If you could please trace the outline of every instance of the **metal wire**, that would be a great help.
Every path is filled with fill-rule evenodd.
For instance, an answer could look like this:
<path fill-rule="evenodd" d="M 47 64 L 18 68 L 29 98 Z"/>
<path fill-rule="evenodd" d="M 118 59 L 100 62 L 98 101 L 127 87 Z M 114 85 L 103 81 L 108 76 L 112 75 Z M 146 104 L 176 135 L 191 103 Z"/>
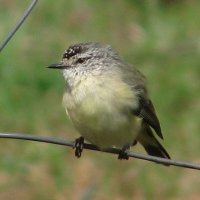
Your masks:
<path fill-rule="evenodd" d="M 27 8 L 24 13 L 19 20 L 12 30 L 10 31 L 0 45 L 0 52 L 1 52 L 9 41 L 20 27 L 23 23 L 25 20 L 29 15 L 36 4 L 37 2 L 37 0 L 33 0 L 29 6 Z"/>
<path fill-rule="evenodd" d="M 0 133 L 0 138 L 7 138 L 16 139 L 33 141 L 47 143 L 59 145 L 62 145 L 70 147 L 74 147 L 74 141 L 70 141 L 62 139 L 60 139 L 52 137 L 43 136 L 27 134 L 17 133 Z M 196 164 L 182 161 L 165 159 L 166 158 L 161 158 L 153 156 L 147 155 L 142 154 L 130 151 L 127 151 L 127 155 L 130 157 L 145 160 L 155 162 L 161 164 L 169 165 L 174 166 L 185 168 L 195 169 L 196 170 L 200 170 L 200 164 Z M 120 149 L 114 148 L 110 148 L 105 150 L 101 150 L 99 149 L 94 145 L 86 143 L 84 143 L 84 149 L 103 152 L 108 153 L 114 154 L 118 154 L 120 153 Z"/>

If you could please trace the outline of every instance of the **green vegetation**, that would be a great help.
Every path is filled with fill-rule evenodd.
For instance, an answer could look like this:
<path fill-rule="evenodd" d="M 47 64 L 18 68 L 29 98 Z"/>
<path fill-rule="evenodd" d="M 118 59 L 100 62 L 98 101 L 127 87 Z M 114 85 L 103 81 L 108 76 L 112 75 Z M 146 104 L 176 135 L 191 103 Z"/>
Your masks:
<path fill-rule="evenodd" d="M 6 47 L 0 56 L 0 89 L 1 93 L 0 102 L 0 132 L 19 132 L 44 135 L 49 135 L 73 140 L 78 135 L 67 117 L 61 104 L 64 87 L 63 79 L 59 72 L 52 71 L 46 68 L 46 65 L 59 61 L 63 50 L 71 44 L 83 41 L 98 41 L 111 44 L 127 61 L 136 65 L 148 78 L 150 93 L 160 119 L 165 139 L 163 144 L 173 158 L 195 162 L 199 162 L 200 150 L 200 92 L 200 21 L 199 2 L 191 1 L 179 1 L 169 4 L 165 1 L 139 1 L 123 0 L 97 1 L 87 0 L 83 1 L 63 0 L 58 1 L 46 0 L 39 2 L 30 16 Z M 49 200 L 79 199 L 83 200 L 94 199 L 100 200 L 117 199 L 197 199 L 200 194 L 200 174 L 196 171 L 163 166 L 138 160 L 118 161 L 115 156 L 86 151 L 85 150 L 81 159 L 76 159 L 71 149 L 50 145 L 30 142 L 1 139 L 0 152 L 0 199 L 23 199 L 30 200 L 34 199 Z M 5 36 L 21 15 L 27 5 L 27 1 L 19 1 L 0 0 L 0 39 Z M 136 146 L 134 150 L 143 152 L 142 148 Z"/>

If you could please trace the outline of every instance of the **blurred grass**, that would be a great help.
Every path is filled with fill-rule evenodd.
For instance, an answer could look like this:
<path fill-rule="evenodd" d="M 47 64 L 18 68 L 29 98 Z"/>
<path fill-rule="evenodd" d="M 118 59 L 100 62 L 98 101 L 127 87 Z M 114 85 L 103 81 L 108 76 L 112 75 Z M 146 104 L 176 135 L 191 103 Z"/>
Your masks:
<path fill-rule="evenodd" d="M 199 10 L 200 2 L 196 1 L 178 1 L 170 4 L 159 1 L 143 1 L 121 0 L 100 1 L 82 0 L 68 1 L 62 0 L 58 2 L 51 0 L 38 1 L 37 6 L 24 24 L 0 55 L 0 89 L 1 93 L 0 104 L 0 122 L 1 132 L 20 132 L 45 135 L 50 135 L 72 139 L 78 136 L 76 132 L 66 116 L 61 104 L 64 82 L 59 72 L 52 71 L 46 68 L 46 65 L 59 61 L 63 50 L 71 44 L 82 41 L 97 41 L 111 44 L 127 61 L 136 65 L 147 76 L 151 95 L 160 119 L 165 139 L 164 145 L 172 157 L 190 161 L 199 162 L 200 136 L 200 120 L 199 116 L 200 106 L 200 63 L 199 59 L 200 49 L 200 14 Z M 195 171 L 188 170 L 171 167 L 167 168 L 158 165 L 137 160 L 124 161 L 120 162 L 113 156 L 85 151 L 82 158 L 78 160 L 74 158 L 72 150 L 54 146 L 29 142 L 5 140 L 2 139 L 0 149 L 0 199 L 48 199 L 62 200 L 67 199 L 106 199 L 198 199 L 199 194 L 200 175 Z M 4 37 L 22 14 L 28 2 L 22 1 L 0 0 L 0 38 Z M 135 151 L 143 151 L 141 147 L 136 147 Z"/>

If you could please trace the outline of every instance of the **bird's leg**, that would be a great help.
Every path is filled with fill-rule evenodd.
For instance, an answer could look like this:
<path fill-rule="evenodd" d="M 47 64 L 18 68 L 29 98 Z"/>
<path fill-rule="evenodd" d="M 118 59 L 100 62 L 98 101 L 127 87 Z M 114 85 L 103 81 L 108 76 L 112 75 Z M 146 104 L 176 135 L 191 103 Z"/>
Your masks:
<path fill-rule="evenodd" d="M 82 136 L 80 137 L 75 140 L 74 147 L 72 148 L 75 148 L 75 156 L 78 158 L 80 158 L 84 147 L 84 139 Z"/>
<path fill-rule="evenodd" d="M 129 158 L 128 154 L 127 154 L 126 150 L 130 148 L 130 146 L 129 145 L 125 145 L 120 151 L 118 157 L 118 159 L 122 160 L 123 159 L 128 160 Z"/>

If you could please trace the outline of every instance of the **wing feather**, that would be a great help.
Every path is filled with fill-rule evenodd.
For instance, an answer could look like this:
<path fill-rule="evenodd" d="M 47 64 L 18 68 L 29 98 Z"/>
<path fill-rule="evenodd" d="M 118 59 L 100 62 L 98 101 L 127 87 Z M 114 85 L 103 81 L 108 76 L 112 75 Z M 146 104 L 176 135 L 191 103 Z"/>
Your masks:
<path fill-rule="evenodd" d="M 153 105 L 150 99 L 145 99 L 145 98 L 140 96 L 139 99 L 139 108 L 133 112 L 137 115 L 142 118 L 143 118 L 143 120 L 153 128 L 159 137 L 163 139 L 162 131 L 161 130 L 160 123 L 156 115 L 156 113 Z"/>

